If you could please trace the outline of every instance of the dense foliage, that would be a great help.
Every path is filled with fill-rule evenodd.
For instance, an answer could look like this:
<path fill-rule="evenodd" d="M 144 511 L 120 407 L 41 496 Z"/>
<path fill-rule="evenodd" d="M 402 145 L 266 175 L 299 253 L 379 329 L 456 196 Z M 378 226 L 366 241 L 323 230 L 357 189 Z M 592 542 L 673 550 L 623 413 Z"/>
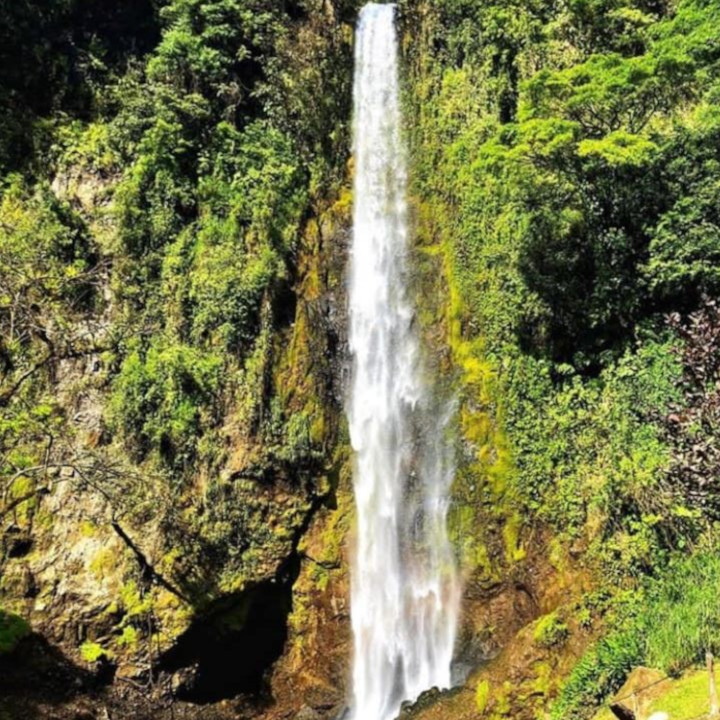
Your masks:
<path fill-rule="evenodd" d="M 466 538 L 483 525 L 486 546 L 504 542 L 507 562 L 522 562 L 528 549 L 523 540 L 551 528 L 551 561 L 562 567 L 570 547 L 611 594 L 659 575 L 657 598 L 647 611 L 649 617 L 673 606 L 672 588 L 687 582 L 710 598 L 715 586 L 708 554 L 683 564 L 677 559 L 713 535 L 719 489 L 715 470 L 718 317 L 713 298 L 718 296 L 720 137 L 720 6 L 711 1 L 575 0 L 566 3 L 456 0 L 449 2 L 403 2 L 406 25 L 422 27 L 422 43 L 408 46 L 414 176 L 422 243 L 430 257 L 441 255 L 448 288 L 447 328 L 460 373 L 462 434 L 476 449 L 460 485 L 459 533 Z M 710 623 L 691 597 L 668 613 L 667 639 L 639 624 L 617 630 L 582 662 L 556 710 L 556 717 L 571 717 L 569 702 L 587 714 L 639 662 L 653 662 L 675 670 L 699 659 L 707 642 L 693 629 Z M 488 559 L 493 553 L 467 539 L 471 555 L 489 579 L 498 576 Z M 679 562 L 682 569 L 666 576 L 665 565 Z"/>

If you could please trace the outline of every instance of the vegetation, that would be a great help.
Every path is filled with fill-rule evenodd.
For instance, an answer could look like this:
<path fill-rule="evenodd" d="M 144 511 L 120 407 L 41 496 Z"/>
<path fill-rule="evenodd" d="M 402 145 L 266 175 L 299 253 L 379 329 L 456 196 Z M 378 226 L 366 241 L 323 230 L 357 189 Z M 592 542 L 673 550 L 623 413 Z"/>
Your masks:
<path fill-rule="evenodd" d="M 89 571 L 76 577 L 79 604 L 84 583 L 100 583 L 114 598 L 109 611 L 94 607 L 90 615 L 114 629 L 105 647 L 91 641 L 74 650 L 87 662 L 134 653 L 155 653 L 223 594 L 237 599 L 250 586 L 280 576 L 312 511 L 329 490 L 323 476 L 338 423 L 330 421 L 322 358 L 287 357 L 288 345 L 310 344 L 313 332 L 297 299 L 316 248 L 310 228 L 341 192 L 349 150 L 351 37 L 347 23 L 355 18 L 355 2 L 302 0 L 139 0 L 108 10 L 99 2 L 2 3 L 0 14 L 0 475 L 3 551 L 0 560 L 0 597 L 31 614 L 38 589 L 18 589 L 36 570 L 32 554 L 57 524 L 68 545 L 87 549 L 88 559 L 72 560 Z M 45 497 L 62 492 L 73 518 L 49 509 Z"/>
<path fill-rule="evenodd" d="M 4 607 L 29 614 L 49 601 L 28 569 L 58 536 L 88 552 L 76 582 L 104 584 L 113 602 L 91 616 L 104 626 L 99 643 L 89 641 L 72 650 L 88 664 L 154 653 L 205 612 L 239 617 L 265 585 L 290 588 L 306 531 L 320 503 L 337 504 L 312 573 L 297 585 L 290 629 L 308 644 L 316 596 L 334 584 L 351 518 L 344 453 L 334 362 L 340 336 L 328 333 L 340 292 L 328 291 L 337 216 L 347 217 L 352 34 L 358 3 L 351 0 L 139 0 L 109 8 L 97 0 L 31 0 L 0 4 L 0 467 L 2 538 L 0 597 Z M 637 664 L 650 664 L 676 676 L 719 647 L 717 532 L 720 510 L 720 7 L 714 0 L 401 0 L 412 177 L 422 271 L 432 276 L 420 313 L 456 375 L 461 443 L 452 529 L 481 588 L 493 588 L 543 557 L 562 576 L 570 562 L 592 578 L 592 594 L 538 618 L 527 636 L 542 659 L 536 682 L 555 691 L 554 667 L 548 662 L 592 634 L 592 645 L 569 676 L 551 712 L 564 720 L 589 717 Z M 474 701 L 479 712 L 515 712 L 514 687 L 479 680 Z M 0 654 L 11 651 L 30 628 L 20 617 L 0 612 Z M 61 492 L 67 515 L 45 499 Z M 52 536 L 53 523 L 72 525 Z"/>
<path fill-rule="evenodd" d="M 562 644 L 567 638 L 569 633 L 567 625 L 562 620 L 557 612 L 554 612 L 544 616 L 537 622 L 533 635 L 533 639 L 536 645 L 547 648 Z"/>
<path fill-rule="evenodd" d="M 490 563 L 523 564 L 529 542 L 550 533 L 549 560 L 564 572 L 567 559 L 552 548 L 571 547 L 577 563 L 593 571 L 605 602 L 586 609 L 580 623 L 602 637 L 576 667 L 553 711 L 556 718 L 585 717 L 642 662 L 676 673 L 700 660 L 714 641 L 715 562 L 701 547 L 714 536 L 718 426 L 714 422 L 717 393 L 717 293 L 719 129 L 716 106 L 720 83 L 720 13 L 717 3 L 695 0 L 667 3 L 642 0 L 581 0 L 565 3 L 408 0 L 402 4 L 407 31 L 424 41 L 407 45 L 414 192 L 420 220 L 420 246 L 443 263 L 447 301 L 441 313 L 459 376 L 462 435 L 474 454 L 458 479 L 461 536 L 481 536 L 483 578 L 503 574 Z M 553 647 L 561 621 L 552 613 L 536 624 L 534 643 Z M 625 591 L 644 588 L 643 600 L 628 607 Z M 517 717 L 528 710 L 518 690 Z"/>
<path fill-rule="evenodd" d="M 19 616 L 0 610 L 0 656 L 11 652 L 23 638 L 30 634 L 30 626 Z"/>
<path fill-rule="evenodd" d="M 98 643 L 87 641 L 81 647 L 81 656 L 85 662 L 92 664 L 108 658 L 109 656 L 108 652 Z"/>
<path fill-rule="evenodd" d="M 644 664 L 661 669 L 671 676 L 678 676 L 684 669 L 703 662 L 706 652 L 718 653 L 720 646 L 720 627 L 716 601 L 720 579 L 720 563 L 714 551 L 701 551 L 689 557 L 674 559 L 655 582 L 650 583 L 643 594 L 617 607 L 610 623 L 611 630 L 581 661 L 570 676 L 553 711 L 553 718 L 585 718 L 593 715 L 593 708 L 613 691 L 617 690 L 633 667 Z"/>

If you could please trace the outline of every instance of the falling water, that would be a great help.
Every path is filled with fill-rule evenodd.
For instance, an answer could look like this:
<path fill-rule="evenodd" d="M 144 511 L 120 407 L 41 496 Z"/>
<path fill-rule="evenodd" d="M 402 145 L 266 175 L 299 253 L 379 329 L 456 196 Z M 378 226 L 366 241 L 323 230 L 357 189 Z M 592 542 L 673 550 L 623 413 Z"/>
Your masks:
<path fill-rule="evenodd" d="M 362 10 L 357 31 L 354 130 L 356 167 L 354 221 L 350 276 L 350 346 L 353 362 L 348 414 L 355 464 L 354 480 L 357 514 L 357 535 L 352 580 L 352 623 L 354 638 L 352 720 L 394 720 L 404 700 L 415 700 L 425 689 L 449 687 L 459 594 L 452 551 L 446 529 L 449 490 L 453 470 L 446 435 L 447 419 L 438 411 L 422 373 L 419 340 L 414 328 L 414 311 L 407 292 L 408 239 L 406 193 L 407 180 L 399 98 L 398 53 L 394 5 L 370 3 Z"/>

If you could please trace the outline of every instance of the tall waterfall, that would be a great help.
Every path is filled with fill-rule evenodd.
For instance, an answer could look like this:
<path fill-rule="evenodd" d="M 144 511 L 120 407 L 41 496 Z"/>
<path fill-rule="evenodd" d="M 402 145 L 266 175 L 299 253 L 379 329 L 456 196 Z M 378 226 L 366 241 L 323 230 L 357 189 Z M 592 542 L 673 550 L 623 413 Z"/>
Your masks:
<path fill-rule="evenodd" d="M 449 488 L 453 474 L 450 449 L 445 438 L 447 421 L 434 405 L 423 376 L 419 342 L 414 326 L 414 312 L 407 290 L 408 243 L 406 158 L 401 129 L 398 52 L 394 5 L 370 3 L 361 11 L 356 42 L 354 141 L 356 175 L 353 236 L 349 285 L 350 343 L 353 365 L 348 410 L 351 440 L 355 455 L 354 481 L 357 515 L 357 537 L 353 564 L 351 610 L 354 641 L 352 720 L 394 720 L 404 700 L 415 700 L 425 689 L 450 687 L 450 669 L 456 630 L 459 590 L 452 551 L 446 529 Z"/>

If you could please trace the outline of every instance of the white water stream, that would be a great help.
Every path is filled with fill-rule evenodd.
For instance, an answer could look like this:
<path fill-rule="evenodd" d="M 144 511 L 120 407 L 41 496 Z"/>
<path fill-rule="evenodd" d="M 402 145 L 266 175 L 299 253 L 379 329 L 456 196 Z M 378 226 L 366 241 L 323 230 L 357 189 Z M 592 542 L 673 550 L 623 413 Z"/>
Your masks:
<path fill-rule="evenodd" d="M 354 639 L 353 682 L 350 714 L 351 720 L 395 720 L 404 700 L 413 700 L 430 687 L 448 688 L 459 602 L 459 585 L 446 526 L 449 490 L 453 475 L 450 447 L 446 439 L 447 420 L 438 411 L 423 375 L 419 341 L 414 326 L 414 311 L 407 289 L 408 245 L 406 156 L 401 128 L 398 49 L 394 5 L 370 3 L 361 11 L 356 39 L 354 140 L 355 162 L 354 224 L 349 281 L 350 339 L 353 368 L 347 412 L 355 458 L 354 482 L 357 514 L 356 544 L 352 572 L 351 616 Z"/>

